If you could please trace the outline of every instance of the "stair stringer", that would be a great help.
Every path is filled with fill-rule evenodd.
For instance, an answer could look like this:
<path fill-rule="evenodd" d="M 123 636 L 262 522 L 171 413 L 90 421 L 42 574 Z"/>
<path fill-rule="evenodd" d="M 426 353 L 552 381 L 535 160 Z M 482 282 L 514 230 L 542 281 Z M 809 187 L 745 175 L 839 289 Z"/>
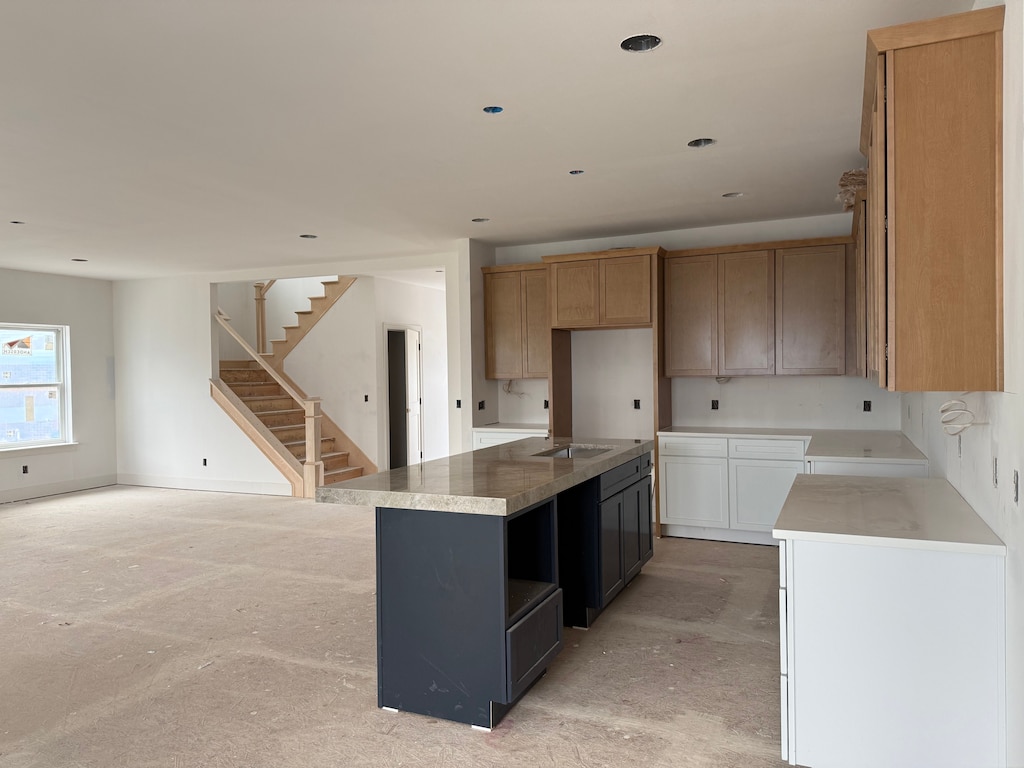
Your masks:
<path fill-rule="evenodd" d="M 271 340 L 272 352 L 262 354 L 263 359 L 279 371 L 283 371 L 284 361 L 287 356 L 351 286 L 358 278 L 350 276 L 339 276 L 337 280 L 323 282 L 324 296 L 310 297 L 310 309 L 296 312 L 297 325 L 284 327 L 285 339 Z"/>
<path fill-rule="evenodd" d="M 304 497 L 303 488 L 304 484 L 302 465 L 281 443 L 228 386 L 220 378 L 210 380 L 210 388 L 211 396 L 232 420 L 281 473 L 292 487 L 292 497 Z"/>
<path fill-rule="evenodd" d="M 349 452 L 349 464 L 363 468 L 363 474 L 376 474 L 378 470 L 376 464 L 369 457 L 341 427 L 329 417 L 326 412 L 321 411 L 321 433 L 323 437 L 333 437 L 335 441 L 335 449 Z M 304 390 L 282 369 L 278 369 L 278 374 L 303 397 L 307 396 Z"/>

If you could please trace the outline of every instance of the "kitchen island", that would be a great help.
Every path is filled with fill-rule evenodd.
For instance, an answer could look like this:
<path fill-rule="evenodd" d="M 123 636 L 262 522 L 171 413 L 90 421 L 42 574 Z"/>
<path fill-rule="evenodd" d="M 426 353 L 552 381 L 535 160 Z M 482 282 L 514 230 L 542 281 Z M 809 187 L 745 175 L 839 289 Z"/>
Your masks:
<path fill-rule="evenodd" d="M 317 501 L 376 507 L 378 706 L 421 714 L 492 728 L 540 676 L 561 649 L 563 624 L 588 626 L 640 570 L 653 551 L 650 498 L 651 440 L 529 438 L 319 488 Z"/>

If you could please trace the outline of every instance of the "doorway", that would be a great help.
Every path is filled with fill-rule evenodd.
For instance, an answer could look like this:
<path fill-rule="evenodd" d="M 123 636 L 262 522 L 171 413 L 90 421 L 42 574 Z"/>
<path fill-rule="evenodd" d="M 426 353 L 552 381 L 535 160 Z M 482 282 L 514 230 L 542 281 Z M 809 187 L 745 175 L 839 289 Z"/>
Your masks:
<path fill-rule="evenodd" d="M 388 469 L 395 469 L 419 463 L 423 458 L 422 447 L 421 334 L 419 329 L 411 327 L 386 327 L 386 348 L 388 407 Z"/>

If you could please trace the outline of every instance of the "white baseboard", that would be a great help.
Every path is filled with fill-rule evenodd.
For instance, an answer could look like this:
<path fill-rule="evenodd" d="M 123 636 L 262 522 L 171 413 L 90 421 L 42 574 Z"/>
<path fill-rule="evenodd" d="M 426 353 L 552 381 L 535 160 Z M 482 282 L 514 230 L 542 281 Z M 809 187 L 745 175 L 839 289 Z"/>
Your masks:
<path fill-rule="evenodd" d="M 113 475 L 105 475 L 87 478 L 80 478 L 52 483 L 47 483 L 4 490 L 0 491 L 0 503 L 8 503 L 98 488 L 117 484 L 117 477 Z"/>
<path fill-rule="evenodd" d="M 136 486 L 219 492 L 285 496 L 291 496 L 291 487 L 289 483 L 244 482 L 225 480 L 211 480 L 150 475 L 128 474 L 118 474 L 116 484 Z"/>
<path fill-rule="evenodd" d="M 661 523 L 661 536 L 692 538 L 730 542 L 778 546 L 778 541 L 773 538 L 771 533 L 765 532 L 746 531 L 723 528 L 702 527 L 681 525 L 676 525 Z"/>

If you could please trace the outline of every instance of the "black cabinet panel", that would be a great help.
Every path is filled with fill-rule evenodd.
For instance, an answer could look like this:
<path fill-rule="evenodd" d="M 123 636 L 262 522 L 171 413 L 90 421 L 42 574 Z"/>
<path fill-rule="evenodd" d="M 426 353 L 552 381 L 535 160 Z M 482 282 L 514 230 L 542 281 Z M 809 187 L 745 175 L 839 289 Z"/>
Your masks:
<path fill-rule="evenodd" d="M 604 609 L 624 586 L 624 575 L 622 551 L 623 499 L 621 493 L 600 504 L 600 545 L 601 603 L 595 607 Z"/>

